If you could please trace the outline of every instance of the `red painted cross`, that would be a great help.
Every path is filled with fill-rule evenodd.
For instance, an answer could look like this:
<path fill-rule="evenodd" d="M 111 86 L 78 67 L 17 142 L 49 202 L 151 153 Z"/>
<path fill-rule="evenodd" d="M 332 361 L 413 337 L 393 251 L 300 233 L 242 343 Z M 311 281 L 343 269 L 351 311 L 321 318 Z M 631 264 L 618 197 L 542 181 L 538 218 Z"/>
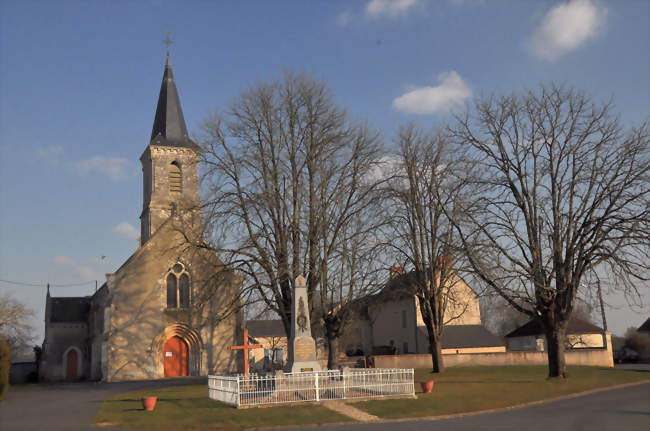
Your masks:
<path fill-rule="evenodd" d="M 253 349 L 264 348 L 261 344 L 248 344 L 248 330 L 244 328 L 244 344 L 239 346 L 229 346 L 228 349 L 231 350 L 243 350 L 244 354 L 244 365 L 245 375 L 248 376 L 249 370 L 248 351 Z"/>

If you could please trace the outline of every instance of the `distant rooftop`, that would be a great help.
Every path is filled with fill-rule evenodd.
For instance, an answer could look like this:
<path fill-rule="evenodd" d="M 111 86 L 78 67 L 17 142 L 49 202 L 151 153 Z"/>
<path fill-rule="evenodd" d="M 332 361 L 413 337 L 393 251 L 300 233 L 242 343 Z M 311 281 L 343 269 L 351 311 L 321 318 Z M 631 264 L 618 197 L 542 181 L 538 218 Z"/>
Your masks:
<path fill-rule="evenodd" d="M 269 320 L 259 319 L 261 320 L 248 320 L 246 323 L 246 327 L 249 331 L 249 335 L 255 338 L 278 337 L 286 337 L 286 335 L 282 321 L 277 319 Z"/>
<path fill-rule="evenodd" d="M 603 329 L 587 321 L 577 318 L 570 318 L 567 328 L 567 334 L 579 334 L 598 333 L 602 333 Z M 514 337 L 524 336 L 541 335 L 545 332 L 541 324 L 538 320 L 534 319 L 506 335 L 507 338 Z"/>
<path fill-rule="evenodd" d="M 640 332 L 645 332 L 650 333 L 650 318 L 648 318 L 638 329 L 637 331 Z"/>
<path fill-rule="evenodd" d="M 489 331 L 482 325 L 446 325 L 443 327 L 442 340 L 442 349 L 467 348 L 505 346 L 504 340 Z M 426 328 L 422 327 L 418 327 L 419 331 L 427 337 Z"/>

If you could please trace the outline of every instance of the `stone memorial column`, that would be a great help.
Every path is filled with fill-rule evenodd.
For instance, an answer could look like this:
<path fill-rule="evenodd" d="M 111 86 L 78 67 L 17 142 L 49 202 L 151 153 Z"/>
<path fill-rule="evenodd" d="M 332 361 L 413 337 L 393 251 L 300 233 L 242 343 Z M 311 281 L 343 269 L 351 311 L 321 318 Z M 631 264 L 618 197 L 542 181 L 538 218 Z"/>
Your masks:
<path fill-rule="evenodd" d="M 292 301 L 292 315 L 291 338 L 289 342 L 291 347 L 289 351 L 290 355 L 287 367 L 287 372 L 299 372 L 320 371 L 321 368 L 317 359 L 315 341 L 311 335 L 310 319 L 309 312 L 307 291 L 305 278 L 301 275 L 296 278 L 294 285 Z"/>

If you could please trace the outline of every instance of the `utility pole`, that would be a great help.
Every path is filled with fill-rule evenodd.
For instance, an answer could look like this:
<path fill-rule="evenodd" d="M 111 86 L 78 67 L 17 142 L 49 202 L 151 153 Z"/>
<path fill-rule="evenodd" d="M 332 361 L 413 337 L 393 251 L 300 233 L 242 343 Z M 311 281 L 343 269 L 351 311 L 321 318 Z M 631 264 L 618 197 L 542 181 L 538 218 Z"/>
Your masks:
<path fill-rule="evenodd" d="M 606 337 L 607 329 L 607 325 L 604 307 L 604 304 L 602 292 L 600 280 L 597 280 L 597 284 L 598 294 L 601 311 L 601 315 L 603 327 L 603 345 L 606 349 L 607 347 L 607 335 Z"/>
<path fill-rule="evenodd" d="M 607 325 L 604 307 L 604 304 L 602 292 L 600 280 L 598 280 L 597 283 L 599 300 L 600 304 L 601 312 L 601 316 L 604 330 L 607 331 Z"/>

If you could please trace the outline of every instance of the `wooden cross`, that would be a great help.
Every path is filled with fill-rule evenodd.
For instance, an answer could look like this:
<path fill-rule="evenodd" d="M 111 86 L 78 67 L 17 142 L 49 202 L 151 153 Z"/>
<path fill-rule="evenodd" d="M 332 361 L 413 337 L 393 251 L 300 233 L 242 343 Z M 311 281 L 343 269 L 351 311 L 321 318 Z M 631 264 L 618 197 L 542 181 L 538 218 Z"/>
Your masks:
<path fill-rule="evenodd" d="M 248 344 L 248 330 L 244 328 L 244 344 L 237 346 L 229 346 L 228 349 L 231 350 L 243 350 L 244 354 L 244 364 L 245 376 L 248 376 L 249 372 L 248 351 L 253 349 L 264 348 L 261 344 Z"/>
<path fill-rule="evenodd" d="M 166 46 L 166 54 L 168 58 L 170 55 L 170 45 L 174 43 L 173 42 L 169 37 L 169 36 L 171 32 L 169 31 L 166 32 L 166 37 L 163 41 L 163 42 Z"/>

